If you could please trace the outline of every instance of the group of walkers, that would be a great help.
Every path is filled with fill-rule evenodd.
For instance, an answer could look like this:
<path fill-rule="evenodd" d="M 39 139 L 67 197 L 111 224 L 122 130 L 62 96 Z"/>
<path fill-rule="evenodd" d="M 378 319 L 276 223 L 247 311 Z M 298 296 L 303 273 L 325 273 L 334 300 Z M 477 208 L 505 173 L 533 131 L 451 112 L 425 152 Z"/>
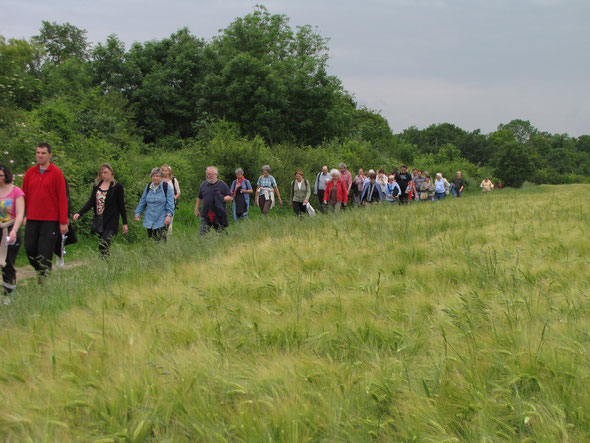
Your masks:
<path fill-rule="evenodd" d="M 52 267 L 52 258 L 55 253 L 63 264 L 64 246 L 75 239 L 69 223 L 69 199 L 67 181 L 59 168 L 52 163 L 52 149 L 48 143 L 40 143 L 36 148 L 36 165 L 28 169 L 24 177 L 22 190 L 13 184 L 13 175 L 8 167 L 0 164 L 0 226 L 2 233 L 0 248 L 0 265 L 2 269 L 5 303 L 9 301 L 16 287 L 15 261 L 21 244 L 20 227 L 25 224 L 25 248 L 28 259 L 42 282 Z M 290 185 L 290 205 L 297 216 L 315 213 L 310 201 L 312 193 L 316 196 L 318 210 L 324 213 L 328 211 L 338 212 L 346 208 L 352 203 L 355 207 L 386 203 L 406 204 L 411 201 L 441 200 L 451 193 L 460 198 L 466 184 L 460 171 L 450 184 L 439 172 L 433 181 L 428 173 L 415 169 L 410 173 L 405 165 L 386 176 L 384 169 L 370 170 L 365 174 L 362 168 L 354 178 L 342 162 L 337 169 L 330 169 L 325 165 L 315 178 L 313 186 L 299 169 Z M 230 186 L 218 178 L 218 169 L 212 165 L 206 169 L 206 180 L 199 186 L 194 213 L 200 220 L 200 232 L 205 235 L 210 229 L 223 230 L 228 226 L 227 203 L 232 202 L 232 215 L 235 222 L 247 218 L 252 202 L 259 207 L 262 215 L 267 216 L 276 203 L 283 204 L 276 180 L 271 174 L 271 167 L 265 164 L 254 188 L 240 167 L 235 170 L 235 179 Z M 88 199 L 81 209 L 72 216 L 74 221 L 93 209 L 91 232 L 99 237 L 98 248 L 103 257 L 108 255 L 112 238 L 119 232 L 119 218 L 122 222 L 122 234 L 129 232 L 123 185 L 115 180 L 113 167 L 105 162 L 100 167 Z M 179 184 L 168 164 L 151 169 L 151 182 L 146 185 L 134 213 L 136 222 L 141 220 L 149 238 L 163 242 L 172 231 L 174 215 L 181 192 Z M 487 178 L 480 184 L 484 192 L 490 192 L 494 186 Z"/>

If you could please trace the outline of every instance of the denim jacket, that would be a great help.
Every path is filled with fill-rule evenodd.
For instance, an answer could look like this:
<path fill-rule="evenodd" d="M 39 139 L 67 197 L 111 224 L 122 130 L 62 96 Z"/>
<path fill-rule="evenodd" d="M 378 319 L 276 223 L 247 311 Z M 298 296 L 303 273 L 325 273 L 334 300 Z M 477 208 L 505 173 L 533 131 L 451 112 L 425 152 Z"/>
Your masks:
<path fill-rule="evenodd" d="M 157 229 L 164 226 L 165 217 L 168 215 L 174 216 L 174 192 L 171 185 L 168 189 L 166 196 L 163 189 L 163 181 L 153 190 L 151 184 L 146 187 L 135 211 L 135 216 L 140 216 L 145 211 L 143 222 L 143 226 L 148 229 Z"/>

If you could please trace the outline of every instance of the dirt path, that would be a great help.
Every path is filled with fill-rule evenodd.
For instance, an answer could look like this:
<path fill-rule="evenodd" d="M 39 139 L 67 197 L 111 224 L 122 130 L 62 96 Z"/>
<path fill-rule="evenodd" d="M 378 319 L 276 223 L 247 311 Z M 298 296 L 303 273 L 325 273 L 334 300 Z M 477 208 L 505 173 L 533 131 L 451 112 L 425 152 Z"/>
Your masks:
<path fill-rule="evenodd" d="M 17 280 L 32 278 L 36 276 L 36 271 L 30 266 L 16 267 L 17 276 Z M 65 261 L 63 268 L 58 268 L 54 263 L 52 267 L 52 272 L 62 272 L 66 270 L 72 269 L 79 266 L 83 264 L 83 262 L 69 262 Z"/>

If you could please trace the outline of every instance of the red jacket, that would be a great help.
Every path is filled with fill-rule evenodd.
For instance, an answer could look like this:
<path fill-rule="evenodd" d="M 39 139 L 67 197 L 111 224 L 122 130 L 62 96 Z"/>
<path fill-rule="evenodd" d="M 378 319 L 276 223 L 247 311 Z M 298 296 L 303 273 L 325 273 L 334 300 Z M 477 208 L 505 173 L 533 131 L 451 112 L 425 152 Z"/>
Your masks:
<path fill-rule="evenodd" d="M 347 204 L 348 202 L 348 191 L 346 185 L 342 179 L 338 179 L 336 186 L 337 201 L 341 201 Z M 334 186 L 334 180 L 327 183 L 326 189 L 324 195 L 324 201 L 329 202 L 331 192 Z"/>
<path fill-rule="evenodd" d="M 66 191 L 65 179 L 60 169 L 51 163 L 42 175 L 39 170 L 39 165 L 31 167 L 27 171 L 23 180 L 23 185 L 22 189 L 25 194 L 25 204 L 26 216 L 28 220 L 53 221 L 59 221 L 60 224 L 68 224 L 68 207 Z"/>

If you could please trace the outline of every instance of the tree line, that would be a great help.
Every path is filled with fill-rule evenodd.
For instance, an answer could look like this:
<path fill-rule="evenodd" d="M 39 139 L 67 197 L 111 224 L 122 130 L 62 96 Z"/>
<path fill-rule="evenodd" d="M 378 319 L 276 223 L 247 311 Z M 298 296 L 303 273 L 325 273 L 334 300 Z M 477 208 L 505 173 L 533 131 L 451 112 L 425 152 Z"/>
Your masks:
<path fill-rule="evenodd" d="M 389 170 L 403 162 L 433 172 L 441 171 L 452 177 L 458 168 L 464 170 L 467 181 L 493 175 L 509 186 L 520 186 L 524 180 L 539 183 L 570 183 L 590 180 L 590 136 L 570 137 L 566 134 L 550 134 L 536 129 L 526 120 L 516 120 L 500 125 L 495 133 L 483 134 L 479 130 L 468 132 L 450 123 L 436 124 L 422 130 L 413 126 L 395 135 L 381 113 L 359 106 L 337 77 L 328 73 L 328 41 L 310 25 L 291 27 L 287 16 L 273 13 L 258 5 L 251 13 L 236 19 L 211 39 L 195 37 L 186 27 L 163 39 L 131 44 L 129 49 L 113 34 L 103 42 L 91 45 L 84 30 L 67 23 L 42 22 L 39 34 L 28 39 L 6 39 L 0 36 L 0 142 L 3 148 L 0 156 L 18 173 L 24 172 L 33 159 L 31 152 L 37 142 L 46 141 L 54 145 L 56 160 L 70 181 L 74 200 L 84 194 L 100 163 L 110 160 L 127 189 L 141 189 L 151 167 L 165 162 L 175 166 L 175 173 L 183 176 L 183 184 L 196 189 L 206 164 L 217 164 L 222 178 L 229 179 L 234 167 L 243 166 L 248 176 L 255 177 L 261 165 L 272 161 L 285 171 L 281 181 L 284 187 L 297 167 L 310 174 L 320 169 L 323 163 L 346 161 L 350 168 L 382 166 Z"/>

